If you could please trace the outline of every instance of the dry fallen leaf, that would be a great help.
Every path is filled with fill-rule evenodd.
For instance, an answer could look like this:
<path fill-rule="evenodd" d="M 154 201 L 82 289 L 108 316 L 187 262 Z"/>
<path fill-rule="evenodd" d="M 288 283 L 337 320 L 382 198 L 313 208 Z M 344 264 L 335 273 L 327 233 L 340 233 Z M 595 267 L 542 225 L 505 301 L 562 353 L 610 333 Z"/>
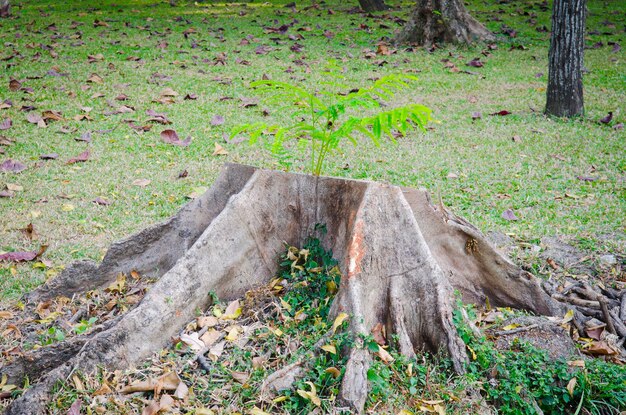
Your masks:
<path fill-rule="evenodd" d="M 216 156 L 223 155 L 227 155 L 229 154 L 227 150 L 224 149 L 221 145 L 216 142 L 214 144 L 214 150 L 213 155 Z"/>
<path fill-rule="evenodd" d="M 211 346 L 215 343 L 222 337 L 222 333 L 214 329 L 210 329 L 201 336 L 200 339 L 206 347 L 210 347 Z"/>
<path fill-rule="evenodd" d="M 248 373 L 244 372 L 231 371 L 231 375 L 235 381 L 236 381 L 242 384 L 242 385 L 246 383 L 250 376 Z"/>
<path fill-rule="evenodd" d="M 386 363 L 391 363 L 395 360 L 383 347 L 379 345 L 378 347 L 378 351 L 377 353 L 380 358 Z"/>
<path fill-rule="evenodd" d="M 127 394 L 137 392 L 143 392 L 152 391 L 157 388 L 165 390 L 175 391 L 180 383 L 181 382 L 178 376 L 175 372 L 169 372 L 156 379 L 149 379 L 141 381 L 137 381 L 121 389 L 120 393 Z"/>
<path fill-rule="evenodd" d="M 133 181 L 132 184 L 136 186 L 144 187 L 150 184 L 151 182 L 151 180 L 147 179 L 137 179 Z"/>
<path fill-rule="evenodd" d="M 569 393 L 572 397 L 577 383 L 577 378 L 575 377 L 573 377 L 568 383 L 566 387 L 566 388 Z"/>
<path fill-rule="evenodd" d="M 180 337 L 180 340 L 184 343 L 188 345 L 192 350 L 198 351 L 202 350 L 205 346 L 204 342 L 200 339 L 197 332 L 194 332 L 190 334 L 183 333 Z"/>
<path fill-rule="evenodd" d="M 349 317 L 348 314 L 342 312 L 336 317 L 332 326 L 332 332 L 335 333 L 338 327 Z"/>

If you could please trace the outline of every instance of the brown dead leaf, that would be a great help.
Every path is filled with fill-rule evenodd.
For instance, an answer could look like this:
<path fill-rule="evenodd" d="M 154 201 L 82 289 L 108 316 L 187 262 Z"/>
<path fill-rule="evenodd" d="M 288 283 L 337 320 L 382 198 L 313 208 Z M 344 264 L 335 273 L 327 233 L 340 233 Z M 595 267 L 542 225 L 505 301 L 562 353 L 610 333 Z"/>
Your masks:
<path fill-rule="evenodd" d="M 160 407 L 159 403 L 153 400 L 143 409 L 141 415 L 156 415 L 159 411 Z"/>
<path fill-rule="evenodd" d="M 34 227 L 32 223 L 29 223 L 25 228 L 21 229 L 22 233 L 26 236 L 26 238 L 32 241 L 37 240 L 39 236 Z"/>
<path fill-rule="evenodd" d="M 607 356 L 611 355 L 615 355 L 619 353 L 613 346 L 606 341 L 596 341 L 589 343 L 591 344 L 583 346 L 583 352 L 592 355 L 603 355 Z"/>
<path fill-rule="evenodd" d="M 84 162 L 88 161 L 90 156 L 90 152 L 89 149 L 88 149 L 83 152 L 77 156 L 70 159 L 65 163 L 68 164 L 72 164 L 80 162 Z"/>
<path fill-rule="evenodd" d="M 234 380 L 242 384 L 246 384 L 246 383 L 250 376 L 248 373 L 244 372 L 231 371 L 231 375 Z"/>
<path fill-rule="evenodd" d="M 214 144 L 214 150 L 213 155 L 216 156 L 222 156 L 230 154 L 228 152 L 228 151 L 224 149 L 221 145 L 216 142 Z"/>
<path fill-rule="evenodd" d="M 169 372 L 155 379 L 149 379 L 141 381 L 137 381 L 121 389 L 120 393 L 127 394 L 137 392 L 146 392 L 155 390 L 155 389 L 171 391 L 175 391 L 180 383 L 181 382 L 178 376 L 175 372 Z"/>
<path fill-rule="evenodd" d="M 168 88 L 163 89 L 160 94 L 161 97 L 175 97 L 179 95 L 178 93 L 171 88 L 167 87 Z"/>
<path fill-rule="evenodd" d="M 10 319 L 14 316 L 12 312 L 4 310 L 3 310 L 1 311 L 0 312 L 0 319 Z"/>
<path fill-rule="evenodd" d="M 208 328 L 213 327 L 218 324 L 218 321 L 216 317 L 212 316 L 202 316 L 197 318 L 197 324 L 199 328 L 210 327 Z"/>
<path fill-rule="evenodd" d="M 87 80 L 87 82 L 92 83 L 103 84 L 104 82 L 103 78 L 98 75 L 99 74 L 94 73 L 93 72 Z"/>

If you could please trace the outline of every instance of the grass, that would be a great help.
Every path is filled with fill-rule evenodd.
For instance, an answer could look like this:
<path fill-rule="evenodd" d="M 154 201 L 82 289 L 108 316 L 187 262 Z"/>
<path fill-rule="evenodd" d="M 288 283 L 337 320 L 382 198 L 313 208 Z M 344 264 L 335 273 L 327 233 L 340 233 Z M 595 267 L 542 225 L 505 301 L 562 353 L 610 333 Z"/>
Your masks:
<path fill-rule="evenodd" d="M 441 193 L 445 204 L 484 230 L 496 230 L 530 238 L 559 234 L 588 239 L 600 234 L 624 231 L 626 225 L 625 132 L 595 122 L 609 111 L 615 112 L 613 125 L 625 121 L 626 67 L 624 52 L 612 53 L 607 41 L 624 42 L 625 13 L 616 2 L 590 1 L 589 29 L 611 34 L 588 35 L 587 45 L 602 41 L 605 47 L 587 50 L 585 85 L 586 118 L 572 121 L 548 119 L 541 114 L 545 99 L 548 35 L 530 27 L 523 12 L 536 13 L 537 27 L 549 23 L 549 11 L 542 11 L 540 5 L 471 1 L 470 10 L 497 33 L 503 23 L 518 30 L 517 38 L 500 37 L 497 50 L 490 51 L 483 68 L 467 68 L 464 63 L 481 55 L 482 47 L 447 47 L 431 53 L 421 50 L 367 59 L 363 55 L 398 27 L 390 17 L 405 16 L 410 2 L 388 2 L 395 7 L 387 16 L 370 18 L 347 12 L 353 6 L 331 0 L 317 9 L 299 5 L 297 15 L 279 1 L 242 3 L 181 3 L 177 8 L 163 2 L 133 1 L 100 3 L 35 1 L 14 3 L 14 19 L 0 21 L 0 40 L 5 46 L 0 56 L 4 69 L 0 77 L 0 100 L 10 99 L 14 106 L 0 111 L 0 120 L 10 116 L 14 126 L 0 134 L 16 140 L 1 157 L 22 161 L 30 167 L 20 174 L 0 173 L 0 181 L 24 187 L 12 198 L 0 199 L 0 251 L 26 250 L 49 244 L 44 266 L 2 264 L 0 270 L 0 299 L 11 302 L 74 259 L 99 259 L 110 242 L 172 215 L 197 187 L 210 186 L 224 161 L 274 168 L 273 160 L 257 147 L 226 143 L 223 138 L 235 125 L 264 120 L 263 108 L 280 122 L 280 108 L 240 107 L 240 99 L 254 96 L 247 86 L 265 74 L 272 79 L 301 82 L 311 89 L 322 83 L 321 71 L 330 58 L 339 60 L 351 85 L 392 72 L 417 72 L 421 80 L 397 104 L 417 102 L 430 106 L 438 122 L 425 134 L 412 133 L 395 146 L 376 147 L 365 143 L 328 159 L 327 175 L 384 181 L 407 186 L 422 186 Z M 66 118 L 43 129 L 27 122 L 21 105 L 36 105 L 36 111 L 57 110 Z M 151 131 L 139 135 L 122 121 L 131 119 L 144 126 L 148 109 L 167 113 L 171 126 L 154 125 Z M 162 143 L 158 134 L 165 128 L 174 128 L 182 138 L 191 135 L 193 142 L 187 149 Z M 152 102 L 166 86 L 179 92 L 170 106 Z M 452 73 L 441 63 L 444 58 L 479 75 Z M 31 242 L 19 231 L 32 221 L 40 239 Z M 65 161 L 90 148 L 91 160 L 67 166 Z M 32 93 L 8 90 L 9 79 L 19 79 Z M 265 33 L 265 29 L 295 21 L 286 34 Z M 135 112 L 108 116 L 103 113 L 113 110 L 115 106 L 134 106 Z M 500 213 L 511 207 L 522 220 L 508 223 Z M 72 120 L 88 106 L 93 121 Z M 215 142 L 227 149 L 227 156 L 212 156 Z M 59 153 L 58 160 L 38 161 L 38 156 L 47 153 Z M 74 141 L 88 130 L 92 132 L 92 143 Z M 227 54 L 226 65 L 211 65 L 219 53 Z M 93 72 L 104 78 L 102 84 L 86 82 Z M 91 203 L 98 196 L 113 202 L 108 207 Z M 514 113 L 503 118 L 487 115 L 504 109 Z M 226 118 L 222 126 L 209 123 L 216 114 Z M 265 55 L 254 52 L 262 44 L 274 49 Z M 138 178 L 152 181 L 145 187 L 132 185 Z M 104 58 L 90 64 L 87 56 L 99 54 Z M 289 49 L 296 42 L 304 47 L 301 53 Z M 594 182 L 579 181 L 576 176 L 593 176 Z M 482 119 L 472 121 L 471 113 L 482 111 Z M 115 101 L 120 92 L 129 96 L 128 101 Z M 52 69 L 67 76 L 46 75 Z M 189 173 L 185 179 L 177 178 L 184 169 Z M 193 92 L 197 100 L 182 99 Z M 289 35 L 304 36 L 294 43 Z M 60 134 L 62 125 L 73 132 Z M 236 64 L 237 59 L 248 61 L 249 65 Z M 108 26 L 93 26 L 96 19 Z M 184 30 L 196 29 L 185 38 Z"/>

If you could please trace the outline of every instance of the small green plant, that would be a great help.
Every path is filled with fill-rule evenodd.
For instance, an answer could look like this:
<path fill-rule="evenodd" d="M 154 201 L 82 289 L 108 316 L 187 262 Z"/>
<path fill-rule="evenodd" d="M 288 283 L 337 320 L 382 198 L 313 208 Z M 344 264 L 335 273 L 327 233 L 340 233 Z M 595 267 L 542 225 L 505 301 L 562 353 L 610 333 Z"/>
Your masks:
<path fill-rule="evenodd" d="M 395 143 L 394 131 L 403 135 L 409 130 L 417 128 L 424 130 L 426 125 L 431 119 L 431 110 L 422 104 L 411 104 L 381 111 L 382 104 L 381 100 L 392 100 L 396 92 L 408 90 L 409 82 L 418 80 L 415 76 L 395 74 L 385 76 L 375 81 L 369 87 L 352 89 L 340 82 L 343 78 L 337 70 L 323 73 L 328 78 L 337 80 L 324 83 L 332 90 L 315 92 L 309 91 L 300 86 L 281 81 L 265 80 L 250 83 L 252 87 L 267 95 L 269 104 L 278 106 L 288 104 L 292 111 L 286 118 L 293 122 L 287 126 L 271 125 L 260 123 L 242 125 L 233 130 L 232 137 L 244 132 L 249 134 L 251 144 L 257 143 L 261 137 L 266 137 L 265 144 L 283 167 L 289 168 L 293 162 L 293 152 L 309 152 L 309 167 L 311 174 L 321 175 L 327 155 L 338 149 L 346 138 L 356 146 L 358 142 L 355 134 L 359 133 L 371 139 L 376 146 L 380 146 L 383 138 L 387 137 Z M 341 89 L 350 91 L 342 94 Z"/>
<path fill-rule="evenodd" d="M 73 327 L 73 331 L 78 335 L 84 334 L 86 332 L 90 329 L 97 320 L 97 318 L 96 317 L 92 317 L 88 320 L 82 320 L 77 324 Z"/>
<path fill-rule="evenodd" d="M 65 333 L 60 329 L 56 327 L 52 326 L 53 327 L 48 328 L 41 337 L 41 345 L 48 345 L 56 342 L 60 342 L 65 340 Z"/>

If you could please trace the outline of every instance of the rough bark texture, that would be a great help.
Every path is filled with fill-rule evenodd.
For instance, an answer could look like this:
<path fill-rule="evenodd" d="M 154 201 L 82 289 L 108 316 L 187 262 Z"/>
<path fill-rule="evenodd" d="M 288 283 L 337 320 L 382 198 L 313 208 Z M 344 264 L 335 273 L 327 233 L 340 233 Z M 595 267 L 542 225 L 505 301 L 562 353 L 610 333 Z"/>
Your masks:
<path fill-rule="evenodd" d="M 508 306 L 526 309 L 539 314 L 562 315 L 565 307 L 554 300 L 542 289 L 540 281 L 517 267 L 495 250 L 474 227 L 440 207 L 432 206 L 425 191 L 370 182 L 275 172 L 228 164 L 213 187 L 203 196 L 185 207 L 170 220 L 113 245 L 101 265 L 81 263 L 70 267 L 61 276 L 30 296 L 31 301 L 57 295 L 71 295 L 113 282 L 117 273 L 136 270 L 160 277 L 137 306 L 87 339 L 81 339 L 81 347 L 65 347 L 53 368 L 49 365 L 32 388 L 10 406 L 6 413 L 25 415 L 43 414 L 50 390 L 57 380 L 66 378 L 75 370 L 89 372 L 100 366 L 116 369 L 133 365 L 169 344 L 170 340 L 199 310 L 210 306 L 212 291 L 224 300 L 240 297 L 248 290 L 267 282 L 276 272 L 278 255 L 284 248 L 284 243 L 299 247 L 318 223 L 324 223 L 328 231 L 323 241 L 342 265 L 343 276 L 331 313 L 345 312 L 351 315 L 349 330 L 356 334 L 368 334 L 380 323 L 397 336 L 399 351 L 410 356 L 419 350 L 444 351 L 450 356 L 457 371 L 462 372 L 467 358 L 464 345 L 458 336 L 452 321 L 454 291 L 458 289 L 464 301 L 483 303 L 488 298 L 492 306 Z M 372 358 L 366 349 L 356 347 L 350 351 L 340 399 L 357 413 L 362 412 L 367 393 L 367 372 Z M 6 365 L 0 372 L 18 376 L 16 366 Z"/>
<path fill-rule="evenodd" d="M 409 20 L 396 37 L 396 43 L 411 43 L 429 47 L 435 44 L 448 43 L 472 43 L 476 41 L 494 40 L 493 34 L 469 14 L 461 0 L 418 0 Z"/>
<path fill-rule="evenodd" d="M 385 4 L 384 0 L 359 0 L 359 4 L 361 9 L 366 12 L 371 12 L 387 10 L 388 6 Z"/>
<path fill-rule="evenodd" d="M 10 15 L 10 5 L 9 0 L 0 0 L 0 17 L 9 17 Z"/>
<path fill-rule="evenodd" d="M 584 35 L 586 15 L 586 0 L 555 0 L 553 4 L 552 25 L 552 32 L 549 53 L 549 73 L 545 114 L 561 117 L 567 117 L 582 116 L 584 111 L 583 100 L 583 82 L 582 77 L 584 46 Z"/>

